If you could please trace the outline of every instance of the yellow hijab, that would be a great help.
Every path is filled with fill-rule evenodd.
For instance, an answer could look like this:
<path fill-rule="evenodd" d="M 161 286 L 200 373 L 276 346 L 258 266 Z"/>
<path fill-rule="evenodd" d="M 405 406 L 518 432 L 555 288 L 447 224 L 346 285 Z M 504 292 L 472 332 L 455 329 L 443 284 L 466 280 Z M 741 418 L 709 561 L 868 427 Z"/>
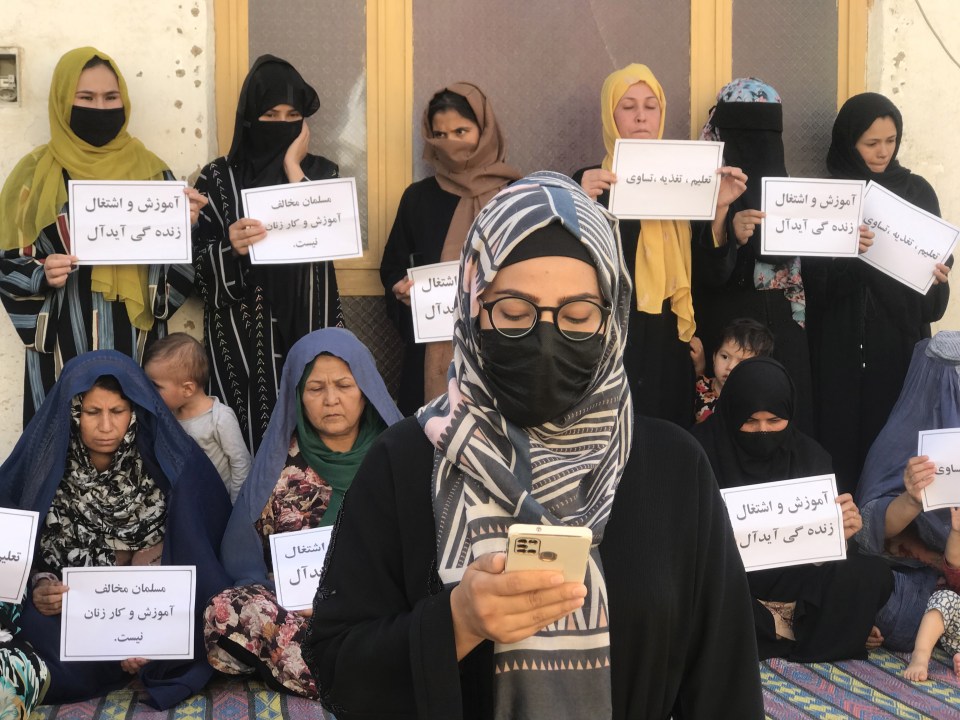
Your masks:
<path fill-rule="evenodd" d="M 691 229 L 688 221 L 643 220 L 637 246 L 634 283 L 638 310 L 651 314 L 660 314 L 664 300 L 670 298 L 672 311 L 677 317 L 679 338 L 686 343 L 692 338 L 696 330 L 691 292 Z M 601 109 L 604 145 L 606 154 L 601 167 L 611 170 L 615 142 L 620 136 L 614 120 L 614 111 L 619 101 L 631 85 L 642 82 L 649 86 L 659 101 L 661 115 L 658 139 L 663 135 L 666 106 L 666 101 L 662 88 L 648 67 L 641 64 L 632 64 L 611 74 L 605 80 L 601 93 Z"/>
<path fill-rule="evenodd" d="M 125 82 L 114 61 L 104 53 L 92 47 L 83 47 L 66 52 L 57 64 L 51 83 L 48 107 L 51 136 L 50 142 L 33 150 L 17 164 L 7 179 L 0 195 L 0 249 L 8 250 L 32 245 L 42 229 L 55 222 L 68 197 L 62 173 L 65 169 L 71 179 L 128 180 L 160 180 L 168 166 L 126 131 L 131 111 L 131 106 Z M 103 147 L 95 147 L 78 138 L 70 128 L 71 112 L 79 78 L 85 64 L 95 56 L 107 60 L 117 77 L 125 114 L 125 122 L 119 134 Z M 106 300 L 123 300 L 132 324 L 139 329 L 150 330 L 154 322 L 147 281 L 147 266 L 97 266 L 93 268 L 91 288 L 103 294 Z"/>

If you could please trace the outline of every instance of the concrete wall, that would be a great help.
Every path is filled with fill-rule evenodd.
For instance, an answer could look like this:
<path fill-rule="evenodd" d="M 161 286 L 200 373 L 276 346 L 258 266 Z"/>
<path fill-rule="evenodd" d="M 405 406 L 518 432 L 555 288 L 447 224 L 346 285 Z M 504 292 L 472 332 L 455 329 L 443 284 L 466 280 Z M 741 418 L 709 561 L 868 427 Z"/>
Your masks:
<path fill-rule="evenodd" d="M 128 83 L 132 109 L 129 131 L 167 162 L 178 177 L 192 180 L 201 166 L 216 155 L 213 79 L 214 59 L 212 0 L 185 0 L 158 2 L 119 0 L 76 2 L 69 0 L 4 0 L 0 12 L 0 47 L 15 46 L 21 48 L 21 105 L 0 103 L 0 178 L 5 178 L 17 161 L 34 147 L 49 140 L 47 102 L 51 73 L 62 53 L 76 46 L 93 45 L 113 57 Z M 5 312 L 0 314 L 0 459 L 8 455 L 21 431 L 21 390 L 23 382 L 23 347 Z M 202 332 L 202 317 L 195 299 L 172 320 L 172 327 L 196 334 Z"/>
<path fill-rule="evenodd" d="M 915 0 L 876 0 L 871 10 L 868 42 L 867 83 L 869 89 L 884 94 L 897 104 L 904 117 L 904 135 L 899 155 L 902 164 L 926 178 L 937 191 L 943 217 L 953 224 L 960 224 L 960 145 L 957 141 L 956 119 L 960 111 L 960 95 L 956 90 L 960 82 L 960 4 L 954 0 L 920 0 L 926 21 Z M 936 329 L 960 329 L 960 269 L 952 274 L 951 300 L 948 310 Z"/>

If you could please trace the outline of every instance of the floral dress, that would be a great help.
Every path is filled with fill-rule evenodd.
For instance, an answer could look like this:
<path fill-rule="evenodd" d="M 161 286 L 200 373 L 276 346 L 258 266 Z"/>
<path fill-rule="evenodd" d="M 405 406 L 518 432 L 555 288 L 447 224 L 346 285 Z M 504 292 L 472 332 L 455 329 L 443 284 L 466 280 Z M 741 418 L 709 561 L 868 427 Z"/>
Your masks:
<path fill-rule="evenodd" d="M 233 675 L 258 673 L 272 688 L 314 699 L 318 698 L 316 684 L 301 655 L 301 645 L 308 631 L 308 619 L 279 605 L 275 594 L 260 583 L 227 589 L 212 598 L 204 614 L 204 634 L 209 663 L 218 671 Z M 297 436 L 295 432 L 288 452 L 288 457 L 276 486 L 256 525 L 263 541 L 266 564 L 271 567 L 269 536 L 275 533 L 298 531 L 318 526 L 329 504 L 333 489 L 307 463 L 300 451 Z"/>
<path fill-rule="evenodd" d="M 0 720 L 26 720 L 43 698 L 49 685 L 50 678 L 47 666 L 28 643 L 15 637 L 19 632 L 20 605 L 0 601 Z"/>

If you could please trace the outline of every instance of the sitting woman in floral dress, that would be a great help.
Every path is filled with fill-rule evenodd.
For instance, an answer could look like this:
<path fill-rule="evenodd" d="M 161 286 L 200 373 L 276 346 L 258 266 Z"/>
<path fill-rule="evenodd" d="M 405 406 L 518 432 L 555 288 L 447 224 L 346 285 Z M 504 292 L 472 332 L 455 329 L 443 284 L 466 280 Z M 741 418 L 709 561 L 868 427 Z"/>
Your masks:
<path fill-rule="evenodd" d="M 32 711 L 43 699 L 49 686 L 49 671 L 46 665 L 30 644 L 17 637 L 20 631 L 20 623 L 21 605 L 7 602 L 0 602 L 0 717 L 4 720 L 28 720 Z"/>
<path fill-rule="evenodd" d="M 306 634 L 309 611 L 290 612 L 279 604 L 267 571 L 271 564 L 269 535 L 334 524 L 344 495 L 370 445 L 383 429 L 402 418 L 390 397 L 369 350 L 349 331 L 331 327 L 310 333 L 293 346 L 284 366 L 278 402 L 248 478 L 239 495 L 222 545 L 223 561 L 237 584 L 215 596 L 206 609 L 204 630 L 209 661 L 216 669 L 229 674 L 258 673 L 271 688 L 317 699 L 316 683 L 301 657 L 300 644 Z"/>

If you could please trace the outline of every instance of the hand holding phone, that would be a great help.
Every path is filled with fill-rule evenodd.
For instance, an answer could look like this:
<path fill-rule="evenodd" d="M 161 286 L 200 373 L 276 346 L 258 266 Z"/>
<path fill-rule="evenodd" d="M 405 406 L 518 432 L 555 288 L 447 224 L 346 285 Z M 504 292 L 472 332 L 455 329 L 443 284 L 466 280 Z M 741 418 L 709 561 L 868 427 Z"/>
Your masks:
<path fill-rule="evenodd" d="M 508 545 L 505 572 L 521 570 L 546 570 L 563 573 L 565 582 L 584 582 L 590 549 L 593 538 L 592 532 L 587 528 L 578 527 L 522 524 L 515 524 L 508 530 Z"/>

